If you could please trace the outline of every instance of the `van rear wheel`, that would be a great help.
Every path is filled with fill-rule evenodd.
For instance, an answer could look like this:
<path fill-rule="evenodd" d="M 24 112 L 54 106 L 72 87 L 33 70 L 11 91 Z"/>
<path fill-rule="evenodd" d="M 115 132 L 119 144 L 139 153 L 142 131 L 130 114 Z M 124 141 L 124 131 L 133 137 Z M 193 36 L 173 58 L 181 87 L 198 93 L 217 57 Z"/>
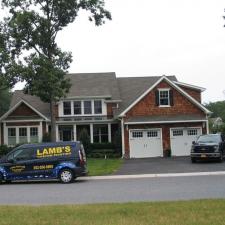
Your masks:
<path fill-rule="evenodd" d="M 63 183 L 71 183 L 74 179 L 74 174 L 72 170 L 68 169 L 62 169 L 59 173 L 59 180 Z"/>

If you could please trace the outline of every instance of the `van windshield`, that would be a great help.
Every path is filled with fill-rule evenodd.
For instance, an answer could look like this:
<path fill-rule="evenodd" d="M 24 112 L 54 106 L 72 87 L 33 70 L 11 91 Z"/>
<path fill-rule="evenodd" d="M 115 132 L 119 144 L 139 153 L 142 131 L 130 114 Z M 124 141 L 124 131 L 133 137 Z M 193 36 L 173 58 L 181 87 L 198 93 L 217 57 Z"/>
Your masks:
<path fill-rule="evenodd" d="M 197 139 L 197 143 L 218 143 L 222 140 L 221 139 L 219 135 L 205 135 L 201 136 Z"/>

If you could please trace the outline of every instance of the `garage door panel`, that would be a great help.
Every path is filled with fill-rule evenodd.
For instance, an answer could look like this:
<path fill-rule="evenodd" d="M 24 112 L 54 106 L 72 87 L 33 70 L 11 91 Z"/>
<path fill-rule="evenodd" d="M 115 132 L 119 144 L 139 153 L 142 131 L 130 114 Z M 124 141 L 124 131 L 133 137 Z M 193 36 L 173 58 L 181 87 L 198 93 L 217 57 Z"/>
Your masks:
<path fill-rule="evenodd" d="M 130 157 L 133 158 L 138 158 L 153 157 L 157 157 L 162 155 L 162 148 L 161 131 L 160 129 L 156 129 L 148 130 L 150 129 L 146 130 L 136 130 L 130 131 L 130 137 L 129 141 L 130 147 Z"/>
<path fill-rule="evenodd" d="M 171 147 L 171 152 L 173 156 L 189 156 L 190 154 L 191 146 L 193 141 L 195 141 L 199 135 L 201 135 L 202 132 L 201 128 L 173 128 L 170 133 Z"/>

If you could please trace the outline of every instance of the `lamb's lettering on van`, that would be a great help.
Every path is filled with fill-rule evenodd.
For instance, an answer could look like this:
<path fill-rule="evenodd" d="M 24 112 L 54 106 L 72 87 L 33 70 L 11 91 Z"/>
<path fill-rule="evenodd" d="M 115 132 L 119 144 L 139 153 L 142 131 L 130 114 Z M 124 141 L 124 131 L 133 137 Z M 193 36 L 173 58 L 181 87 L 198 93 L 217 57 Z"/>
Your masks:
<path fill-rule="evenodd" d="M 71 153 L 71 146 L 60 146 L 58 147 L 51 147 L 42 149 L 38 149 L 37 152 L 37 157 L 42 157 L 57 156 L 70 155 Z"/>

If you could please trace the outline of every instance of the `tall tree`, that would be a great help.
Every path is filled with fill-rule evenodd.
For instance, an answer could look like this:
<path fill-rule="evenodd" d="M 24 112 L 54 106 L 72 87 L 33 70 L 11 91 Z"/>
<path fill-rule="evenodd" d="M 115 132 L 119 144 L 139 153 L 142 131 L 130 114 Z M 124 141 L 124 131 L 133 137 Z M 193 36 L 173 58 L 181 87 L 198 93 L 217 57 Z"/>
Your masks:
<path fill-rule="evenodd" d="M 12 88 L 17 81 L 18 81 L 19 77 L 17 72 L 19 71 L 18 68 L 17 63 L 14 56 L 15 49 L 11 48 L 12 47 L 12 43 L 9 41 L 7 31 L 6 33 L 6 28 L 3 23 L 0 23 L 0 91 L 7 90 L 8 88 Z M 5 92 L 0 92 L 0 96 L 1 98 L 1 94 Z"/>
<path fill-rule="evenodd" d="M 3 9 L 8 9 L 9 15 L 4 21 L 9 37 L 9 42 L 13 44 L 11 47 L 16 54 L 18 63 L 20 67 L 20 77 L 26 81 L 26 85 L 25 90 L 29 90 L 29 93 L 39 96 L 44 102 L 50 103 L 51 119 L 51 135 L 52 141 L 56 140 L 54 107 L 56 102 L 67 94 L 71 85 L 69 80 L 65 78 L 67 71 L 72 60 L 72 56 L 70 52 L 65 52 L 60 49 L 56 42 L 56 38 L 59 32 L 69 24 L 75 21 L 80 10 L 85 10 L 89 12 L 89 20 L 94 21 L 97 26 L 104 24 L 106 19 L 111 19 L 111 15 L 110 12 L 104 9 L 104 0 L 2 0 Z"/>
<path fill-rule="evenodd" d="M 11 97 L 11 92 L 7 89 L 3 90 L 0 90 L 0 116 L 4 114 L 9 108 Z"/>

